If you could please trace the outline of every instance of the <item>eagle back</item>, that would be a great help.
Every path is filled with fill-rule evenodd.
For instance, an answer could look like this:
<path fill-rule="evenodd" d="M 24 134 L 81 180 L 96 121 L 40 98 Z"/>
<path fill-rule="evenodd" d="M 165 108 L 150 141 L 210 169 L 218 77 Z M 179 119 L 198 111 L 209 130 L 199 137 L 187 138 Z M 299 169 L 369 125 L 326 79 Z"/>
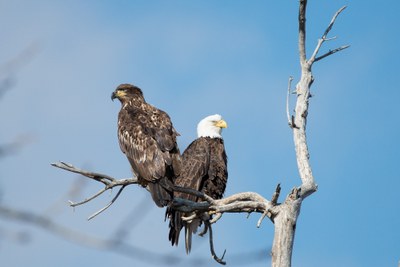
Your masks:
<path fill-rule="evenodd" d="M 177 133 L 173 127 L 168 114 L 146 103 L 142 103 L 139 105 L 135 103 L 128 103 L 121 108 L 118 118 L 118 133 L 120 148 L 126 155 L 132 167 L 133 171 L 144 186 L 147 182 L 156 180 L 166 176 L 168 174 L 174 176 L 173 166 L 179 171 L 180 160 L 179 151 L 176 141 Z"/>
<path fill-rule="evenodd" d="M 223 140 L 220 138 L 200 137 L 191 143 L 182 155 L 182 168 L 180 176 L 176 179 L 175 184 L 179 186 L 194 189 L 203 192 L 216 199 L 221 199 L 225 190 L 228 176 L 227 167 L 227 157 L 225 152 Z M 198 200 L 194 196 L 182 193 L 176 192 L 174 196 L 185 198 L 193 201 Z"/>
<path fill-rule="evenodd" d="M 207 170 L 209 166 L 209 148 L 207 144 L 204 139 L 198 138 L 191 143 L 184 152 L 182 156 L 182 165 L 180 174 L 175 181 L 175 185 L 196 190 L 200 190 L 200 187 L 204 178 L 207 174 Z M 197 198 L 195 196 L 179 192 L 175 192 L 174 195 L 176 197 L 184 198 L 189 200 L 196 201 Z"/>

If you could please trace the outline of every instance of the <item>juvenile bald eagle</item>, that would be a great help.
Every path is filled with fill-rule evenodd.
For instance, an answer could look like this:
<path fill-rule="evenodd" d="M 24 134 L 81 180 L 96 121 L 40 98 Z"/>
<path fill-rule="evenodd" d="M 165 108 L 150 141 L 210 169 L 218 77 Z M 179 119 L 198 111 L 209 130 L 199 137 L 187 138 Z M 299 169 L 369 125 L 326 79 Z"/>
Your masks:
<path fill-rule="evenodd" d="M 175 180 L 175 185 L 200 191 L 215 199 L 219 199 L 223 196 L 226 186 L 228 176 L 227 165 L 227 158 L 224 146 L 224 142 L 221 135 L 222 128 L 226 128 L 227 124 L 220 115 L 216 114 L 207 117 L 200 121 L 197 128 L 198 138 L 192 142 L 184 152 L 182 158 L 181 175 Z M 169 208 L 166 212 L 170 219 L 170 226 L 169 239 L 173 245 L 178 245 L 180 231 L 184 226 L 185 230 L 185 238 L 186 252 L 189 253 L 191 249 L 192 234 L 196 232 L 201 223 L 200 219 L 195 219 L 190 222 L 183 222 L 181 216 L 188 216 L 191 214 L 184 214 Z M 174 197 L 184 198 L 193 201 L 200 201 L 197 197 L 185 193 L 175 192 Z"/>
<path fill-rule="evenodd" d="M 140 185 L 144 187 L 148 187 L 152 197 L 157 206 L 162 207 L 166 206 L 172 198 L 173 192 L 162 185 L 174 182 L 175 177 L 179 174 L 180 166 L 180 153 L 177 145 L 176 138 L 179 134 L 174 128 L 168 114 L 146 102 L 141 89 L 133 85 L 127 84 L 120 84 L 112 94 L 111 99 L 113 100 L 116 98 L 120 101 L 122 106 L 118 116 L 118 134 L 119 144 L 122 151 L 127 157 L 134 173 L 138 179 Z"/>

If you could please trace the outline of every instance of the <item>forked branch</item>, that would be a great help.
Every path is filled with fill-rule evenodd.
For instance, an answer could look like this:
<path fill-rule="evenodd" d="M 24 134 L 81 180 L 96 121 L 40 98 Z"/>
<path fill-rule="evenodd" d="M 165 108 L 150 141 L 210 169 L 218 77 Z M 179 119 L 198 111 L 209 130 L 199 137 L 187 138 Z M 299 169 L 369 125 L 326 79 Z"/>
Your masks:
<path fill-rule="evenodd" d="M 95 217 L 110 207 L 117 199 L 120 195 L 123 190 L 127 185 L 134 184 L 138 184 L 137 178 L 116 179 L 112 177 L 105 174 L 83 170 L 73 166 L 73 165 L 63 162 L 58 162 L 50 164 L 55 167 L 75 173 L 77 173 L 94 180 L 103 183 L 105 187 L 93 195 L 89 197 L 82 201 L 78 202 L 69 201 L 69 206 L 74 207 L 87 203 L 103 194 L 105 192 L 115 187 L 121 187 L 116 195 L 107 205 L 96 212 L 92 215 L 88 217 L 88 221 L 89 220 Z"/>
<path fill-rule="evenodd" d="M 323 43 L 330 40 L 336 39 L 336 37 L 328 38 L 327 36 L 331 30 L 338 16 L 347 6 L 344 6 L 338 10 L 334 15 L 331 20 L 328 26 L 322 36 L 318 41 L 317 45 L 311 57 L 308 61 L 308 62 L 311 66 L 313 63 L 318 61 L 328 56 L 350 47 L 350 45 L 345 45 L 335 49 L 331 50 L 323 55 L 318 57 L 317 56 Z"/>

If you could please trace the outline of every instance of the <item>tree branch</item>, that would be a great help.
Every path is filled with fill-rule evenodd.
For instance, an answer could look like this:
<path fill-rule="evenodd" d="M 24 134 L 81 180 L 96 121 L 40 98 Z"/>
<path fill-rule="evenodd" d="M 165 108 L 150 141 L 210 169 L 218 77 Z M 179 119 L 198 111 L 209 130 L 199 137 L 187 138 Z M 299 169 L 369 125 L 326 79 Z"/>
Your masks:
<path fill-rule="evenodd" d="M 171 184 L 164 184 L 165 187 L 176 191 L 194 195 L 204 200 L 203 202 L 196 202 L 180 198 L 174 198 L 170 205 L 175 210 L 186 213 L 193 213 L 188 217 L 181 219 L 186 220 L 192 220 L 199 217 L 205 224 L 204 234 L 209 230 L 210 251 L 214 260 L 221 264 L 225 265 L 227 263 L 223 259 L 225 251 L 220 259 L 217 255 L 214 250 L 212 231 L 211 225 L 221 218 L 223 213 L 239 213 L 244 212 L 248 213 L 257 212 L 262 214 L 257 223 L 257 227 L 260 227 L 263 219 L 268 216 L 274 222 L 274 216 L 279 212 L 273 210 L 276 206 L 280 191 L 280 185 L 277 186 L 271 201 L 269 201 L 257 193 L 251 192 L 246 192 L 240 193 L 221 199 L 216 200 L 201 192 L 192 189 L 175 186 Z M 94 195 L 80 202 L 75 203 L 70 200 L 70 206 L 75 207 L 86 203 L 94 199 L 113 187 L 121 186 L 116 196 L 112 199 L 110 203 L 89 217 L 88 221 L 101 213 L 112 205 L 126 186 L 130 184 L 138 184 L 137 178 L 117 179 L 105 174 L 83 170 L 75 167 L 71 164 L 63 162 L 51 163 L 51 165 L 58 168 L 72 172 L 77 173 L 94 180 L 102 183 L 106 186 Z M 208 217 L 213 214 L 216 216 L 210 220 L 201 218 Z"/>
<path fill-rule="evenodd" d="M 87 218 L 90 220 L 98 215 L 110 207 L 117 199 L 120 195 L 123 190 L 127 185 L 134 184 L 138 184 L 137 178 L 116 179 L 108 175 L 95 172 L 86 171 L 75 167 L 71 164 L 63 162 L 57 162 L 50 165 L 64 170 L 66 170 L 75 173 L 77 173 L 94 180 L 103 183 L 105 187 L 90 197 L 84 200 L 79 202 L 75 202 L 69 201 L 70 206 L 75 207 L 87 203 L 101 195 L 105 192 L 115 187 L 121 187 L 115 197 L 104 207 Z"/>
<path fill-rule="evenodd" d="M 124 189 L 126 185 L 125 185 L 121 187 L 115 197 L 104 207 L 90 216 L 89 215 L 88 220 L 90 220 L 98 215 L 107 209 L 114 203 L 121 193 L 123 189 Z"/>
<path fill-rule="evenodd" d="M 118 180 L 108 175 L 95 172 L 92 172 L 80 169 L 76 167 L 75 167 L 71 164 L 64 162 L 60 161 L 62 162 L 52 163 L 51 166 L 66 170 L 72 172 L 80 174 L 84 176 L 95 180 L 101 182 L 107 186 L 111 188 L 115 186 L 119 186 L 131 184 L 136 184 L 138 183 L 137 178 L 132 178 L 122 179 Z"/>
<path fill-rule="evenodd" d="M 305 31 L 306 33 L 306 10 L 307 0 L 300 0 L 299 11 L 298 19 L 299 23 L 299 30 L 298 43 L 299 49 L 300 63 L 302 64 L 306 62 L 306 45 L 305 47 L 306 40 L 306 36 Z"/>
<path fill-rule="evenodd" d="M 273 212 L 273 208 L 277 205 L 276 201 L 280 191 L 280 185 L 278 185 L 273 197 L 273 202 L 269 201 L 257 193 L 251 192 L 246 192 L 240 193 L 221 199 L 216 200 L 201 192 L 192 189 L 169 185 L 173 187 L 173 190 L 194 195 L 206 200 L 202 202 L 195 202 L 180 198 L 174 198 L 170 206 L 178 211 L 187 213 L 194 212 L 198 212 L 199 216 L 203 212 L 208 212 L 212 214 L 218 214 L 217 218 L 219 219 L 223 213 L 248 213 L 255 212 L 262 213 L 262 216 L 258 224 L 259 227 L 262 219 L 266 216 L 272 219 L 276 212 Z M 106 191 L 115 187 L 121 186 L 120 190 L 110 203 L 100 210 L 89 217 L 88 220 L 89 220 L 101 213 L 114 203 L 124 188 L 128 185 L 138 183 L 136 178 L 117 179 L 105 174 L 80 169 L 68 163 L 62 162 L 52 163 L 51 165 L 58 168 L 72 172 L 77 173 L 94 180 L 102 183 L 106 186 L 94 195 L 80 202 L 74 202 L 70 201 L 70 206 L 75 207 L 86 203 L 94 199 L 102 194 Z"/>
<path fill-rule="evenodd" d="M 316 62 L 324 58 L 340 51 L 350 47 L 350 45 L 344 45 L 346 46 L 342 46 L 338 48 L 331 50 L 328 51 L 328 52 L 321 56 L 315 58 L 314 62 Z"/>
<path fill-rule="evenodd" d="M 351 46 L 348 45 L 342 46 L 333 50 L 331 50 L 323 55 L 324 56 L 317 57 L 317 56 L 322 45 L 325 41 L 330 41 L 328 40 L 336 39 L 336 37 L 331 38 L 327 38 L 327 36 L 331 30 L 338 16 L 347 6 L 344 6 L 338 10 L 334 15 L 331 20 L 327 28 L 320 39 L 319 39 L 316 47 L 311 57 L 308 61 L 308 62 L 311 66 L 313 63 L 318 61 L 328 56 L 345 49 Z"/>
<path fill-rule="evenodd" d="M 248 192 L 238 193 L 222 199 L 213 200 L 213 203 L 206 202 L 195 202 L 188 200 L 179 198 L 175 198 L 171 204 L 171 208 L 175 209 L 175 210 L 188 213 L 192 212 L 196 212 L 188 219 L 201 218 L 203 213 L 206 212 L 209 214 L 215 214 L 216 216 L 210 220 L 211 225 L 220 219 L 223 213 L 250 213 L 255 212 L 263 214 L 256 225 L 259 227 L 263 219 L 267 216 L 273 221 L 274 216 L 278 213 L 278 205 L 276 201 L 279 196 L 280 189 L 280 185 L 278 185 L 273 196 L 274 202 L 267 200 L 257 193 L 253 192 Z"/>

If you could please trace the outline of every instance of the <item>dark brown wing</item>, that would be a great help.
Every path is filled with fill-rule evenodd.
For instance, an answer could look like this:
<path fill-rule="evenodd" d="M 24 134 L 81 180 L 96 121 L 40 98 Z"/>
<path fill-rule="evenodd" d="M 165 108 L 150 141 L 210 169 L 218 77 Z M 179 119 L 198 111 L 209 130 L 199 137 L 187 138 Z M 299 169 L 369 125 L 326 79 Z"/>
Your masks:
<path fill-rule="evenodd" d="M 180 174 L 175 181 L 175 185 L 200 191 L 203 183 L 203 179 L 207 176 L 209 164 L 209 148 L 207 140 L 204 138 L 198 138 L 187 147 L 182 156 L 182 168 Z M 182 213 L 169 208 L 168 208 L 165 215 L 170 218 L 169 229 L 170 227 L 169 235 L 169 239 L 173 245 L 178 245 L 180 232 L 182 228 L 187 225 L 180 219 L 183 215 Z M 195 196 L 179 192 L 175 192 L 173 197 L 185 198 L 194 201 L 198 201 Z M 185 242 L 187 251 L 188 253 L 190 250 L 191 241 Z M 191 231 L 189 235 L 191 236 Z"/>
<path fill-rule="evenodd" d="M 147 113 L 141 110 L 122 108 L 119 114 L 118 129 L 119 145 L 128 158 L 136 175 L 145 180 L 144 182 L 152 182 L 166 176 L 167 172 L 166 168 L 173 165 L 173 163 L 179 156 L 179 150 L 176 141 L 177 133 L 173 127 L 168 115 L 164 112 L 156 109 L 153 106 Z M 177 169 L 180 169 L 178 164 Z"/>
<path fill-rule="evenodd" d="M 203 185 L 204 180 L 208 178 L 208 171 L 210 163 L 210 154 L 209 145 L 206 138 L 198 138 L 190 144 L 184 152 L 182 156 L 182 168 L 180 176 L 176 179 L 175 184 L 177 186 L 188 188 L 200 191 L 202 190 L 201 186 Z M 195 201 L 198 199 L 195 196 L 179 192 L 175 192 L 173 196 Z"/>
<path fill-rule="evenodd" d="M 182 168 L 180 176 L 175 180 L 175 185 L 196 190 L 201 191 L 216 199 L 222 198 L 226 185 L 228 175 L 227 168 L 227 158 L 223 140 L 219 138 L 200 137 L 190 144 L 182 156 Z M 169 238 L 172 244 L 178 244 L 180 231 L 185 226 L 185 242 L 187 254 L 191 249 L 191 241 L 192 233 L 194 233 L 201 222 L 199 220 L 195 220 L 190 223 L 186 223 L 182 221 L 180 212 L 169 210 L 170 214 L 170 227 Z M 198 201 L 195 196 L 183 193 L 175 192 L 173 196 L 187 199 L 194 201 Z"/>
<path fill-rule="evenodd" d="M 225 150 L 223 139 L 217 138 L 201 137 L 192 142 L 182 155 L 182 166 L 181 175 L 175 180 L 175 185 L 201 191 L 215 199 L 219 199 L 223 196 L 226 186 L 228 176 L 227 165 L 227 156 Z M 176 192 L 175 192 L 174 196 L 187 199 L 194 201 L 197 201 L 196 197 L 192 195 Z"/>
<path fill-rule="evenodd" d="M 210 163 L 208 171 L 208 179 L 204 179 L 204 184 L 202 187 L 202 191 L 206 194 L 210 196 L 215 199 L 221 199 L 225 191 L 228 177 L 227 162 L 227 156 L 225 150 L 224 143 L 223 139 L 219 138 L 208 138 L 208 141 L 210 149 Z"/>
<path fill-rule="evenodd" d="M 176 140 L 178 134 L 173 127 L 168 114 L 147 104 L 143 104 L 145 108 L 139 109 L 134 107 L 126 106 L 122 108 L 119 114 L 118 127 L 118 132 L 119 142 L 121 149 L 126 155 L 132 167 L 133 171 L 138 178 L 141 185 L 145 186 L 149 185 L 150 191 L 154 200 L 158 206 L 165 206 L 172 197 L 171 192 L 165 191 L 158 183 L 166 179 L 173 182 L 180 169 L 180 155 Z"/>

